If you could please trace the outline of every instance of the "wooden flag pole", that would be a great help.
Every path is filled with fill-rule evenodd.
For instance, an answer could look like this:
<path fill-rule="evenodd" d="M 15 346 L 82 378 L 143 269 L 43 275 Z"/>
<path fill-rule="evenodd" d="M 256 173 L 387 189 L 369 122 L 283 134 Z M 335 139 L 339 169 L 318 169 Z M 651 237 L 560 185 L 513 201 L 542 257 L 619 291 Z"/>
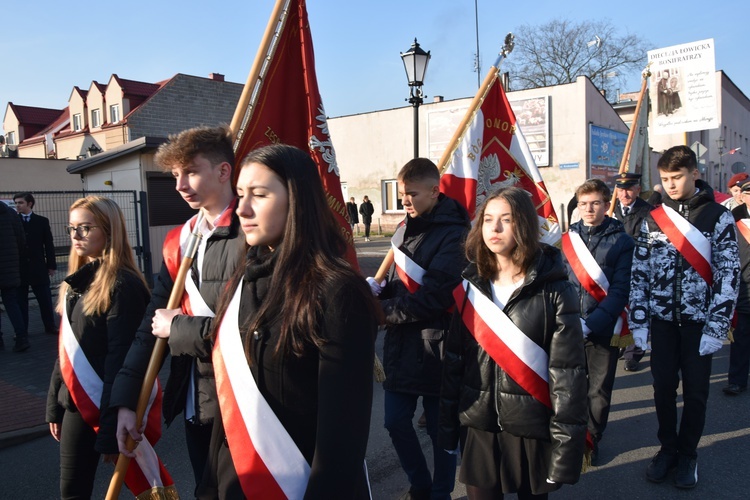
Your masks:
<path fill-rule="evenodd" d="M 465 133 L 467 128 L 482 104 L 490 88 L 497 78 L 499 73 L 499 68 L 503 59 L 513 50 L 514 44 L 514 35 L 510 33 L 506 36 L 504 45 L 496 61 L 490 68 L 482 84 L 478 90 L 469 106 L 465 115 L 454 133 L 437 165 L 441 175 L 442 175 L 447 167 L 448 161 L 458 146 L 461 138 Z"/>
<path fill-rule="evenodd" d="M 253 93 L 263 65 L 268 60 L 267 55 L 271 45 L 279 24 L 285 19 L 288 8 L 289 0 L 277 0 L 271 15 L 263 37 L 260 44 L 254 61 L 250 71 L 233 116 L 230 127 L 234 134 L 236 142 L 241 138 L 241 131 L 244 131 L 244 123 L 247 113 L 247 109 L 251 101 Z"/>
<path fill-rule="evenodd" d="M 638 121 L 640 116 L 640 112 L 644 97 L 647 89 L 648 79 L 651 75 L 650 70 L 650 62 L 642 74 L 643 78 L 638 100 L 636 105 L 633 123 L 629 131 L 628 136 L 618 172 L 618 175 L 627 171 L 627 167 L 633 140 L 640 127 Z M 617 197 L 617 187 L 616 183 L 612 193 L 611 203 L 608 212 L 608 216 L 612 217 Z"/>
<path fill-rule="evenodd" d="M 167 305 L 168 310 L 180 307 L 184 291 L 186 277 L 192 265 L 195 254 L 202 236 L 199 229 L 204 217 L 203 211 L 199 211 L 195 222 L 194 231 L 190 234 L 185 254 L 174 282 Z M 141 428 L 152 390 L 165 355 L 168 339 L 164 338 L 157 338 L 148 364 L 136 409 L 136 428 Z M 110 500 L 116 500 L 119 496 L 130 461 L 130 457 L 120 454 L 105 499 Z M 131 452 L 135 447 L 135 441 L 128 435 L 125 447 Z"/>
<path fill-rule="evenodd" d="M 505 38 L 503 47 L 497 59 L 493 65 L 489 70 L 482 84 L 475 95 L 467 111 L 446 148 L 437 165 L 441 176 L 447 167 L 448 161 L 455 151 L 468 126 L 484 100 L 490 88 L 497 78 L 501 62 L 513 50 L 514 44 L 514 34 L 508 33 Z M 394 257 L 393 250 L 390 248 L 374 278 L 377 283 L 381 283 L 386 278 L 387 273 L 394 261 Z"/>

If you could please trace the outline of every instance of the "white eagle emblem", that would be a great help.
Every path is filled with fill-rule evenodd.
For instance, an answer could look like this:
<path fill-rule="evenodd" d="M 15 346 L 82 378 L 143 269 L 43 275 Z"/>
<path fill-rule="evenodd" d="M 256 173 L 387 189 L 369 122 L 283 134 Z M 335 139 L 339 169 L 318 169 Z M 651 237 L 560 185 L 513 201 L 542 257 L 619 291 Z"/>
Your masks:
<path fill-rule="evenodd" d="M 490 192 L 503 187 L 511 187 L 518 183 L 521 179 L 517 172 L 507 170 L 502 173 L 506 180 L 498 182 L 492 182 L 500 177 L 501 171 L 501 166 L 497 154 L 490 154 L 480 160 L 479 169 L 477 179 L 477 206 L 481 204 Z"/>
<path fill-rule="evenodd" d="M 329 133 L 325 112 L 321 103 L 318 109 L 318 114 L 316 117 L 317 123 L 316 127 L 320 130 L 323 136 L 323 141 L 314 135 L 310 136 L 309 146 L 312 151 L 317 150 L 320 152 L 323 159 L 328 165 L 327 173 L 334 172 L 337 177 L 340 177 L 339 170 L 337 165 L 335 152 L 333 148 Z"/>

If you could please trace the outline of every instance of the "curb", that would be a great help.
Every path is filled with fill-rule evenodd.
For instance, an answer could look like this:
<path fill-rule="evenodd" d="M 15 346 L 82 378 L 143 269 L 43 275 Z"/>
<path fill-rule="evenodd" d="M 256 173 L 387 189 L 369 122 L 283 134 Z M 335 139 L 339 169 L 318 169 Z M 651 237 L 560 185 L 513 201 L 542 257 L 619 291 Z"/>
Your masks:
<path fill-rule="evenodd" d="M 44 424 L 33 427 L 7 432 L 0 434 L 0 449 L 3 449 L 30 441 L 46 435 L 50 436 L 49 424 Z"/>

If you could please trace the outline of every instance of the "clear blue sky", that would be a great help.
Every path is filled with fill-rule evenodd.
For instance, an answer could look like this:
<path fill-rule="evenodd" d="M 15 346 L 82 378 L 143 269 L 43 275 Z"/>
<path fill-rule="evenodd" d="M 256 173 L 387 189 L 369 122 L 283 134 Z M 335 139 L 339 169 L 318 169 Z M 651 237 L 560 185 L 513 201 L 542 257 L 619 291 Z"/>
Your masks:
<path fill-rule="evenodd" d="M 8 100 L 16 104 L 63 109 L 74 85 L 87 90 L 94 79 L 105 84 L 113 72 L 123 78 L 151 82 L 167 79 L 178 73 L 205 76 L 212 72 L 223 73 L 227 80 L 244 84 L 273 6 L 274 0 L 230 0 L 210 3 L 192 0 L 132 0 L 125 2 L 40 0 L 33 2 L 15 2 L 2 10 L 0 81 L 0 103 L 4 115 Z M 441 94 L 447 100 L 473 96 L 477 87 L 477 75 L 472 71 L 476 45 L 474 0 L 411 0 L 405 1 L 307 0 L 315 51 L 319 86 L 327 114 L 332 117 L 405 106 L 408 89 L 399 53 L 408 50 L 415 36 L 432 55 L 424 89 L 428 98 Z M 746 95 L 750 95 L 750 65 L 747 58 L 749 4 L 689 0 L 677 4 L 639 0 L 628 2 L 574 1 L 500 2 L 496 0 L 478 0 L 482 78 L 496 57 L 506 33 L 522 24 L 541 25 L 553 19 L 590 20 L 608 19 L 624 32 L 637 33 L 653 49 L 710 38 L 715 38 L 716 63 Z M 620 91 L 638 91 L 641 81 L 636 73 Z"/>

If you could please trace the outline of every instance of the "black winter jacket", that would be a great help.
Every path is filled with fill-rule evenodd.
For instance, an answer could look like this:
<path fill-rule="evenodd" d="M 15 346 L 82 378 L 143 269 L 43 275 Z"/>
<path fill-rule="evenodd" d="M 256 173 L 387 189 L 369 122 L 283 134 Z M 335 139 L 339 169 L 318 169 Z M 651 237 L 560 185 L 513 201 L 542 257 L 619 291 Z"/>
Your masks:
<path fill-rule="evenodd" d="M 722 340 L 726 338 L 737 297 L 740 268 L 734 218 L 726 208 L 715 202 L 712 189 L 704 181 L 696 180 L 698 193 L 684 201 L 675 201 L 665 195 L 663 204 L 673 209 L 700 231 L 710 244 L 711 259 L 710 264 L 713 276 L 713 284 L 709 285 L 676 249 L 650 215 L 644 221 L 640 235 L 636 241 L 631 272 L 630 311 L 629 326 L 634 335 L 648 331 L 652 319 L 674 322 L 679 325 L 686 323 L 704 323 L 703 334 Z"/>
<path fill-rule="evenodd" d="M 468 331 L 459 312 L 454 314 L 446 348 L 440 408 L 439 445 L 445 449 L 457 449 L 460 426 L 467 426 L 489 432 L 508 432 L 513 435 L 553 443 L 548 477 L 558 483 L 574 484 L 579 478 L 584 450 L 588 411 L 584 348 L 575 291 L 568 281 L 559 250 L 544 244 L 535 263 L 527 274 L 521 287 L 513 293 L 503 311 L 530 339 L 545 350 L 549 357 L 549 389 L 552 409 L 535 399 L 503 371 Z M 479 277 L 475 264 L 469 264 L 462 277 L 492 301 L 491 282 Z"/>
<path fill-rule="evenodd" d="M 738 296 L 736 309 L 739 313 L 750 314 L 750 243 L 738 230 L 737 239 L 738 243 L 741 271 Z M 734 208 L 732 211 L 733 216 L 737 224 L 745 224 L 740 220 L 745 219 L 750 220 L 750 214 L 747 205 L 743 204 Z"/>
<path fill-rule="evenodd" d="M 173 320 L 170 331 L 169 345 L 171 357 L 170 374 L 164 390 L 163 415 L 168 425 L 185 409 L 187 395 L 193 363 L 195 362 L 196 379 L 195 383 L 196 423 L 203 424 L 211 423 L 218 409 L 214 376 L 211 360 L 211 345 L 207 340 L 212 323 L 212 317 L 178 315 Z M 135 410 L 141 386 L 155 341 L 151 325 L 155 311 L 167 306 L 173 283 L 166 264 L 163 263 L 155 284 L 152 297 L 127 357 L 113 387 L 112 402 L 113 406 L 122 406 Z M 214 311 L 219 298 L 227 283 L 235 271 L 244 251 L 244 237 L 240 236 L 239 221 L 232 204 L 227 210 L 231 211 L 230 223 L 217 226 L 207 241 L 200 274 L 201 280 L 200 293 L 207 305 Z M 197 273 L 192 272 L 188 279 L 193 279 L 198 284 Z"/>
<path fill-rule="evenodd" d="M 311 467 L 311 472 L 304 498 L 316 499 L 331 498 L 361 499 L 370 498 L 363 465 L 368 441 L 372 401 L 372 369 L 377 322 L 372 309 L 362 297 L 369 293 L 364 284 L 357 289 L 353 282 L 320 283 L 320 294 L 324 298 L 320 322 L 320 333 L 326 343 L 318 347 L 309 346 L 301 356 L 275 354 L 280 335 L 281 319 L 277 314 L 273 322 L 257 329 L 257 337 L 244 326 L 263 303 L 272 280 L 275 264 L 275 254 L 257 255 L 257 248 L 251 248 L 242 287 L 238 322 L 244 346 L 251 352 L 250 369 L 260 391 Z M 228 448 L 221 413 L 217 413 L 206 472 L 198 498 L 244 498 Z"/>
<path fill-rule="evenodd" d="M 100 406 L 100 427 L 95 446 L 96 451 L 103 454 L 113 454 L 118 452 L 116 437 L 117 407 L 110 404 L 112 384 L 124 360 L 149 300 L 149 291 L 143 282 L 131 272 L 123 270 L 119 272 L 115 286 L 112 291 L 111 306 L 106 313 L 94 316 L 86 316 L 83 311 L 84 299 L 99 267 L 101 261 L 95 261 L 84 266 L 75 273 L 65 278 L 70 287 L 66 296 L 66 309 L 72 329 L 88 361 L 104 383 Z M 64 410 L 78 411 L 62 378 L 58 357 L 51 377 L 47 400 L 46 422 L 62 423 Z"/>
<path fill-rule="evenodd" d="M 618 220 L 624 224 L 625 232 L 633 238 L 637 238 L 639 232 L 640 232 L 643 220 L 647 217 L 649 213 L 654 207 L 642 199 L 640 198 L 636 198 L 630 212 L 627 216 L 622 216 L 622 207 L 618 199 L 616 203 L 613 213 L 614 218 Z"/>
<path fill-rule="evenodd" d="M 21 282 L 20 270 L 22 261 L 25 257 L 25 234 L 17 213 L 4 203 L 0 202 L 0 245 L 0 288 L 16 288 L 20 286 Z"/>
<path fill-rule="evenodd" d="M 410 293 L 392 266 L 389 273 L 388 282 L 380 297 L 385 316 L 387 330 L 384 342 L 384 357 L 383 361 L 386 377 L 383 386 L 388 391 L 434 396 L 439 396 L 442 365 L 443 341 L 450 323 L 449 309 L 453 303 L 452 291 L 460 282 L 460 274 L 466 263 L 462 246 L 469 228 L 469 219 L 466 211 L 458 202 L 442 194 L 430 213 L 414 218 L 407 216 L 393 236 L 392 243 L 426 271 L 423 278 L 423 285 L 414 293 Z"/>
<path fill-rule="evenodd" d="M 586 226 L 581 220 L 570 226 L 570 231 L 578 233 L 600 267 L 609 283 L 608 293 L 604 300 L 600 303 L 585 290 L 572 270 L 570 264 L 563 253 L 563 259 L 569 279 L 578 293 L 578 301 L 580 313 L 591 332 L 590 336 L 611 338 L 617 321 L 628 302 L 630 286 L 631 269 L 634 240 L 625 232 L 622 222 L 606 216 L 604 220 L 599 226 Z"/>

